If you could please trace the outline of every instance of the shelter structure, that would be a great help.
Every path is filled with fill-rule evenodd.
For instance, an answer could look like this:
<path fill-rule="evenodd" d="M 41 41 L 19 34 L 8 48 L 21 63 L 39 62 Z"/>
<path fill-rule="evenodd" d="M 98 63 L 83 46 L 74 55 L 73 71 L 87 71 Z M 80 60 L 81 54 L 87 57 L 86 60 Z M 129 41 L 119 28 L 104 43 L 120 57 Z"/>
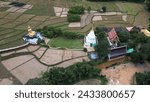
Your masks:
<path fill-rule="evenodd" d="M 27 42 L 31 44 L 38 44 L 38 42 L 40 42 L 44 41 L 44 39 L 40 32 L 36 32 L 32 30 L 30 26 L 28 26 L 28 31 L 27 29 L 28 33 L 24 35 L 23 39 Z"/>
<path fill-rule="evenodd" d="M 122 56 L 126 55 L 127 53 L 127 46 L 123 46 L 119 47 L 110 49 L 110 51 L 108 55 L 109 60 Z"/>

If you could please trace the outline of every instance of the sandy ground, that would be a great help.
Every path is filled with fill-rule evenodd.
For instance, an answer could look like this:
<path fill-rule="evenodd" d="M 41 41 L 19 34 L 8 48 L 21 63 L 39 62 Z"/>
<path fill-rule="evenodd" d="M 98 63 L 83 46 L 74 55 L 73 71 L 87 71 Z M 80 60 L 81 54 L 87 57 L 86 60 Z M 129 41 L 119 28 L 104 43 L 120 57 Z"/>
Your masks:
<path fill-rule="evenodd" d="M 54 6 L 54 11 L 56 16 L 61 17 L 67 17 L 69 9 L 67 8 L 55 7 Z"/>
<path fill-rule="evenodd" d="M 133 77 L 136 72 L 141 72 L 148 71 L 149 69 L 148 67 L 144 65 L 145 66 L 141 65 L 137 65 L 136 67 L 133 63 L 125 63 L 127 64 L 122 64 L 112 67 L 110 67 L 106 69 L 102 69 L 102 74 L 105 75 L 107 76 L 105 77 L 107 77 L 109 81 L 108 84 L 111 85 L 128 85 L 133 84 Z"/>
<path fill-rule="evenodd" d="M 80 22 L 74 22 L 76 23 L 71 23 L 67 26 L 70 27 L 81 27 L 81 26 Z"/>
<path fill-rule="evenodd" d="M 102 17 L 100 16 L 94 16 L 93 19 L 93 21 L 97 21 L 102 20 Z"/>

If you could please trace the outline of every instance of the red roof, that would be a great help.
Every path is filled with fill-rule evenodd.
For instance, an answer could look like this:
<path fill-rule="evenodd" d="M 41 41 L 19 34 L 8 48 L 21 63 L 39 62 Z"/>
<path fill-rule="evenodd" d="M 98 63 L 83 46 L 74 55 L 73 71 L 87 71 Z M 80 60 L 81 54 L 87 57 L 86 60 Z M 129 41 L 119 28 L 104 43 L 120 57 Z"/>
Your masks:
<path fill-rule="evenodd" d="M 108 31 L 108 36 L 110 41 L 113 41 L 117 39 L 115 38 L 118 38 L 117 34 L 114 28 L 109 32 Z"/>

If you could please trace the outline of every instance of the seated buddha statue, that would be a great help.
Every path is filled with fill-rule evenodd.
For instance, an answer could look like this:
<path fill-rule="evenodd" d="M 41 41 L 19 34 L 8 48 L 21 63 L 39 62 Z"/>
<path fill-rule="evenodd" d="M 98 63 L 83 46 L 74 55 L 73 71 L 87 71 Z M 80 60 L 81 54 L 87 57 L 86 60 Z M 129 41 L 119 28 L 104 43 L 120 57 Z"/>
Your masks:
<path fill-rule="evenodd" d="M 30 26 L 28 26 L 28 34 L 27 35 L 32 38 L 33 37 L 35 37 L 36 33 L 36 32 L 32 30 Z"/>

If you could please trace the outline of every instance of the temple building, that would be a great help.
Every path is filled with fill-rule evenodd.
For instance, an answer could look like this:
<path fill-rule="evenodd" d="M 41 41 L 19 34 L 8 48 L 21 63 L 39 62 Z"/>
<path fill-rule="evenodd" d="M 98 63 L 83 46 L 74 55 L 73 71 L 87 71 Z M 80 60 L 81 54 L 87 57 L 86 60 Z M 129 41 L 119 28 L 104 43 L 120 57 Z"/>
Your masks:
<path fill-rule="evenodd" d="M 107 37 L 109 44 L 111 48 L 116 48 L 118 46 L 119 38 L 114 28 L 112 28 L 112 30 L 107 33 Z"/>
<path fill-rule="evenodd" d="M 97 59 L 98 58 L 98 54 L 95 52 L 95 48 L 94 47 L 98 44 L 97 37 L 96 38 L 93 28 L 93 26 L 91 30 L 85 37 L 84 40 L 84 50 L 85 48 L 87 52 L 89 52 L 90 59 Z"/>
<path fill-rule="evenodd" d="M 88 49 L 87 50 L 87 52 L 90 52 L 95 51 L 94 48 L 97 44 L 97 39 L 94 32 L 93 27 L 90 32 L 85 36 L 84 41 L 84 48 Z"/>
<path fill-rule="evenodd" d="M 36 32 L 32 30 L 30 26 L 28 26 L 28 28 L 27 32 L 28 30 L 27 34 L 25 34 L 23 38 L 24 40 L 25 41 L 30 43 L 31 44 L 38 44 L 38 42 L 43 42 L 44 40 L 44 39 L 40 32 Z"/>
<path fill-rule="evenodd" d="M 125 56 L 127 53 L 127 46 L 118 46 L 119 38 L 115 29 L 116 28 L 112 28 L 107 34 L 107 39 L 109 43 L 110 48 L 109 51 L 108 55 L 108 59 L 111 60 L 118 57 L 123 56 Z"/>

